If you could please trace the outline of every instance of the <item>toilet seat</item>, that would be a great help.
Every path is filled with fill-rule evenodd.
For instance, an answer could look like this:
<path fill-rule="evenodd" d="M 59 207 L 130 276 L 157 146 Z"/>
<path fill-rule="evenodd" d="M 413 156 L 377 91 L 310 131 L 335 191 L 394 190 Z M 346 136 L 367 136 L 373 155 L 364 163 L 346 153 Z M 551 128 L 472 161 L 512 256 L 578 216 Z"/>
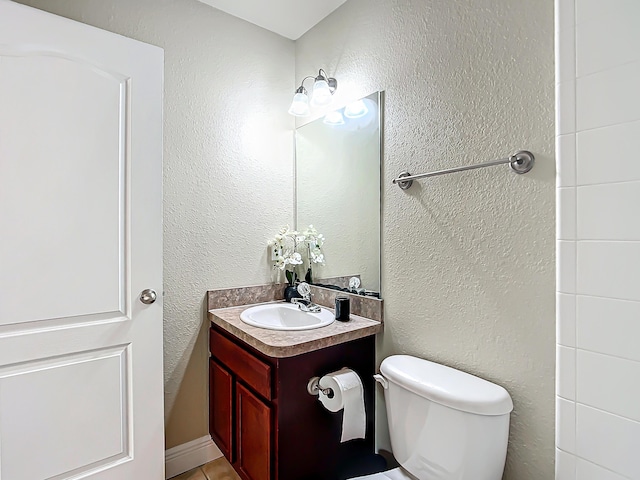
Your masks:
<path fill-rule="evenodd" d="M 400 467 L 387 471 L 369 475 L 351 478 L 350 480 L 416 480 L 416 478 L 410 475 L 410 474 Z"/>

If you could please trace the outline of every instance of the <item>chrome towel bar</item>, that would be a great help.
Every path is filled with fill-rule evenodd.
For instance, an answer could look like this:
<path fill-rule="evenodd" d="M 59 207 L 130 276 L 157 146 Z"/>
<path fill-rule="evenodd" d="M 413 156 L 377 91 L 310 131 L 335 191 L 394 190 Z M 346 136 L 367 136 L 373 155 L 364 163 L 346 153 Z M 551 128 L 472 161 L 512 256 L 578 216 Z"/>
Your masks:
<path fill-rule="evenodd" d="M 515 173 L 522 174 L 529 172 L 534 167 L 535 157 L 531 152 L 525 150 L 521 150 L 506 158 L 484 163 L 459 167 L 443 170 L 422 174 L 412 175 L 406 171 L 399 174 L 397 178 L 393 179 L 392 183 L 398 185 L 401 189 L 406 190 L 412 186 L 414 180 L 470 170 L 505 164 L 509 163 L 511 168 Z"/>

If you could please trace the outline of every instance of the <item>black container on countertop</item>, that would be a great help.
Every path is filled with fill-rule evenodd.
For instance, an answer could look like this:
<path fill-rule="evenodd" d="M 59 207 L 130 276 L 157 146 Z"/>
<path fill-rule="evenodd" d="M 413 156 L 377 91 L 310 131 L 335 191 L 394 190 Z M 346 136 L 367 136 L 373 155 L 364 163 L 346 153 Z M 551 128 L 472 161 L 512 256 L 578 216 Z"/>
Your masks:
<path fill-rule="evenodd" d="M 341 321 L 345 322 L 350 320 L 350 299 L 345 296 L 337 296 L 335 299 L 335 318 L 337 321 Z"/>

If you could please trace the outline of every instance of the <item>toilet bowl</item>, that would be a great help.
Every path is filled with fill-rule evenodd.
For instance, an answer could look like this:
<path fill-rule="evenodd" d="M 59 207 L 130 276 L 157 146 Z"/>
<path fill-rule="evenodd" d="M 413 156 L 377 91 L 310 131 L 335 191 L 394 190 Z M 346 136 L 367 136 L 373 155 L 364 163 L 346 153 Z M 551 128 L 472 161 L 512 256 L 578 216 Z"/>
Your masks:
<path fill-rule="evenodd" d="M 512 400 L 506 390 L 500 386 L 461 371 L 422 359 L 406 355 L 396 355 L 385 358 L 380 367 L 381 374 L 374 377 L 383 385 L 392 451 L 400 467 L 389 471 L 351 479 L 384 480 L 500 480 L 503 473 L 507 448 L 510 412 L 513 408 Z"/>

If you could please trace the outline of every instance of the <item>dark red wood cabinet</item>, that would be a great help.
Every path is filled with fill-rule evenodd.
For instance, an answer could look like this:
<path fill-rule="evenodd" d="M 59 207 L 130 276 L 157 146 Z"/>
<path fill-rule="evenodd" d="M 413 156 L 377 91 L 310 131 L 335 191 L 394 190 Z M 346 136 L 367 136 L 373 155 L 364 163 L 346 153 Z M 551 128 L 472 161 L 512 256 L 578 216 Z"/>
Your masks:
<path fill-rule="evenodd" d="M 214 324 L 210 332 L 210 432 L 213 439 L 241 477 L 246 480 L 329 480 L 342 478 L 340 472 L 355 462 L 373 452 L 374 398 L 375 337 L 371 336 L 292 357 L 282 358 L 268 357 Z M 335 371 L 346 366 L 355 371 L 363 381 L 367 424 L 365 439 L 340 443 L 342 412 L 332 413 L 323 408 L 317 397 L 307 393 L 307 384 L 310 378 Z"/>
<path fill-rule="evenodd" d="M 210 432 L 215 438 L 216 443 L 226 458 L 232 461 L 232 437 L 234 430 L 232 422 L 233 418 L 233 403 L 235 398 L 233 390 L 234 386 L 233 377 L 229 371 L 213 359 L 210 359 L 210 390 L 217 393 L 210 396 L 210 409 L 216 412 L 216 415 L 210 415 Z"/>
<path fill-rule="evenodd" d="M 253 394 L 249 389 L 238 383 L 236 393 L 236 411 L 235 436 L 237 443 L 237 457 L 235 463 L 235 467 L 242 476 L 248 479 L 270 479 L 272 458 L 272 449 L 271 442 L 273 425 L 272 420 L 273 408 Z"/>

